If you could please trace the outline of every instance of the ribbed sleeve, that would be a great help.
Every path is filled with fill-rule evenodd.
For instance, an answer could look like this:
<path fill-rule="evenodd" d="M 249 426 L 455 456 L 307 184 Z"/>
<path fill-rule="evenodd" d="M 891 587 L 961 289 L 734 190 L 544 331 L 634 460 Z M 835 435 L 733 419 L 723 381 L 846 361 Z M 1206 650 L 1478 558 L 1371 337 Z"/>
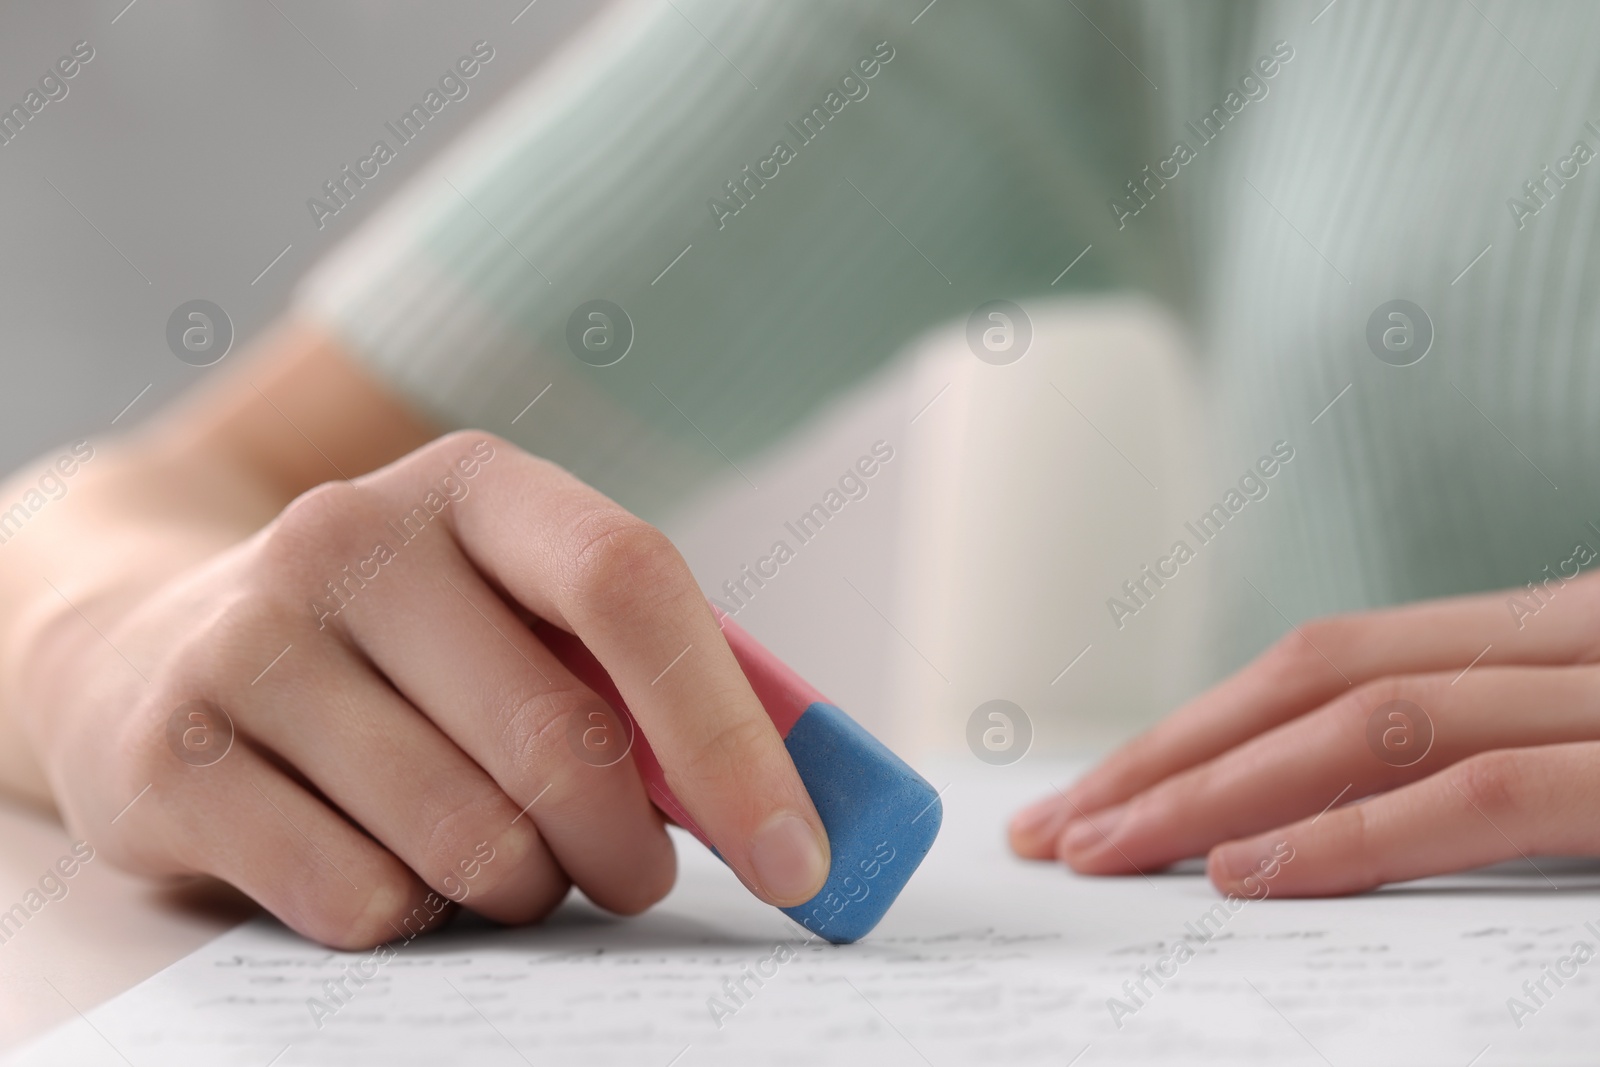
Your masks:
<path fill-rule="evenodd" d="M 555 66 L 521 88 L 305 282 L 299 310 L 325 322 L 417 404 L 450 424 L 492 428 L 561 463 L 643 512 L 663 505 L 736 457 L 762 447 L 886 359 L 918 329 L 997 297 L 1042 292 L 1087 243 L 1104 211 L 1095 194 L 1132 157 L 1143 101 L 1136 77 L 1086 23 L 1065 23 L 1048 3 L 1019 3 L 1007 21 L 947 4 L 918 17 L 914 5 L 878 0 L 797 3 L 680 1 L 622 6 Z M 600 298 L 623 308 L 634 328 L 633 348 L 615 366 L 591 367 L 569 350 L 567 320 L 579 306 Z M 1057 290 L 1161 273 L 1149 240 L 1129 239 L 1084 263 Z M 1082 99 L 1088 86 L 1126 91 L 1125 103 Z"/>

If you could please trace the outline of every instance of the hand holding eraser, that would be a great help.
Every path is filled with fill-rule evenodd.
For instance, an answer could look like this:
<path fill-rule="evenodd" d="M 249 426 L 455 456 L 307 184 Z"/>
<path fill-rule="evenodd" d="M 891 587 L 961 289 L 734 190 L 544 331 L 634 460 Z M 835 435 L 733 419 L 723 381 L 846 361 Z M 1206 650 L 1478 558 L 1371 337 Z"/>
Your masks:
<path fill-rule="evenodd" d="M 724 635 L 748 681 L 777 729 L 828 834 L 832 865 L 822 889 L 809 902 L 780 910 L 818 936 L 836 944 L 857 941 L 877 925 L 931 847 L 942 821 L 942 805 L 937 792 L 917 773 L 727 617 L 721 616 Z M 661 766 L 603 667 L 576 638 L 559 631 L 545 640 L 573 673 L 610 704 L 632 732 L 632 754 L 653 802 L 672 819 L 716 851 L 667 786 Z"/>

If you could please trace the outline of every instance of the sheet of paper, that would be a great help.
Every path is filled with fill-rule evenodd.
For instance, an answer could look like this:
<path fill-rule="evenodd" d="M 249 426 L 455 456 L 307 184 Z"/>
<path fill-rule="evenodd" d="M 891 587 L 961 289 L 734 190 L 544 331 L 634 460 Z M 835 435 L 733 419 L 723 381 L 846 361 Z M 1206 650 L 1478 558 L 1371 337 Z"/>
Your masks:
<path fill-rule="evenodd" d="M 1197 870 L 1111 880 L 1075 878 L 1058 867 L 1017 862 L 1004 849 L 1001 820 L 1017 805 L 1068 776 L 1064 767 L 1026 761 L 1010 768 L 954 765 L 929 776 L 945 790 L 946 828 L 923 868 L 875 934 L 854 947 L 823 945 L 753 898 L 693 840 L 680 838 L 681 882 L 664 904 L 643 917 L 616 920 L 575 900 L 543 927 L 507 931 L 471 922 L 393 948 L 391 959 L 326 951 L 263 919 L 242 926 L 134 989 L 15 1054 L 12 1064 L 294 1067 L 316 1064 L 620 1064 L 665 1067 L 755 1063 L 851 1065 L 1244 1063 L 1488 1065 L 1597 1062 L 1600 1015 L 1594 1009 L 1599 963 L 1573 946 L 1600 947 L 1600 868 L 1552 859 L 1332 901 L 1261 900 L 1229 911 Z"/>

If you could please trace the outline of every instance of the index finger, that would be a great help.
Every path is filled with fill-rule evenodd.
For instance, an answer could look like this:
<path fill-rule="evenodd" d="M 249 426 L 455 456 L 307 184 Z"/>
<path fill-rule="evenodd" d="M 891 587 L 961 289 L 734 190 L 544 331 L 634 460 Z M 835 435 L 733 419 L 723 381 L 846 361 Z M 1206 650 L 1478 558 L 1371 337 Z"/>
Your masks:
<path fill-rule="evenodd" d="M 607 671 L 663 766 L 668 785 L 730 866 L 758 896 L 779 907 L 800 904 L 819 893 L 830 869 L 827 835 L 780 737 L 730 650 L 685 561 L 664 535 L 563 470 L 485 433 L 450 434 L 419 452 L 415 469 L 425 478 L 437 455 L 437 515 L 446 521 L 473 565 L 512 599 L 539 617 L 577 636 Z"/>

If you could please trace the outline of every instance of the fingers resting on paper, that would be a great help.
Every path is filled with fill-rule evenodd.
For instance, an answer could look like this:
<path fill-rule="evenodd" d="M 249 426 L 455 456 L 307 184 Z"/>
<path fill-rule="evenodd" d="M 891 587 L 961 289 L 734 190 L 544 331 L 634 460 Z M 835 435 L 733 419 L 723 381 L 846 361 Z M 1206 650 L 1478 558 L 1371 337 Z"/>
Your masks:
<path fill-rule="evenodd" d="M 1551 851 L 1600 852 L 1600 835 L 1589 835 L 1572 798 L 1600 795 L 1600 718 L 1591 711 L 1600 686 L 1591 621 L 1600 602 L 1600 587 L 1585 579 L 1528 625 L 1508 610 L 1505 594 L 1456 598 L 1303 624 L 1238 673 L 1202 694 L 1153 729 L 1124 746 L 1068 788 L 1054 791 L 1017 815 L 1010 825 L 1011 846 L 1022 857 L 1059 860 L 1081 873 L 1105 875 L 1151 871 L 1208 852 L 1210 878 L 1224 891 L 1241 894 L 1243 879 L 1275 856 L 1273 894 L 1314 895 L 1354 892 L 1390 882 Z"/>

